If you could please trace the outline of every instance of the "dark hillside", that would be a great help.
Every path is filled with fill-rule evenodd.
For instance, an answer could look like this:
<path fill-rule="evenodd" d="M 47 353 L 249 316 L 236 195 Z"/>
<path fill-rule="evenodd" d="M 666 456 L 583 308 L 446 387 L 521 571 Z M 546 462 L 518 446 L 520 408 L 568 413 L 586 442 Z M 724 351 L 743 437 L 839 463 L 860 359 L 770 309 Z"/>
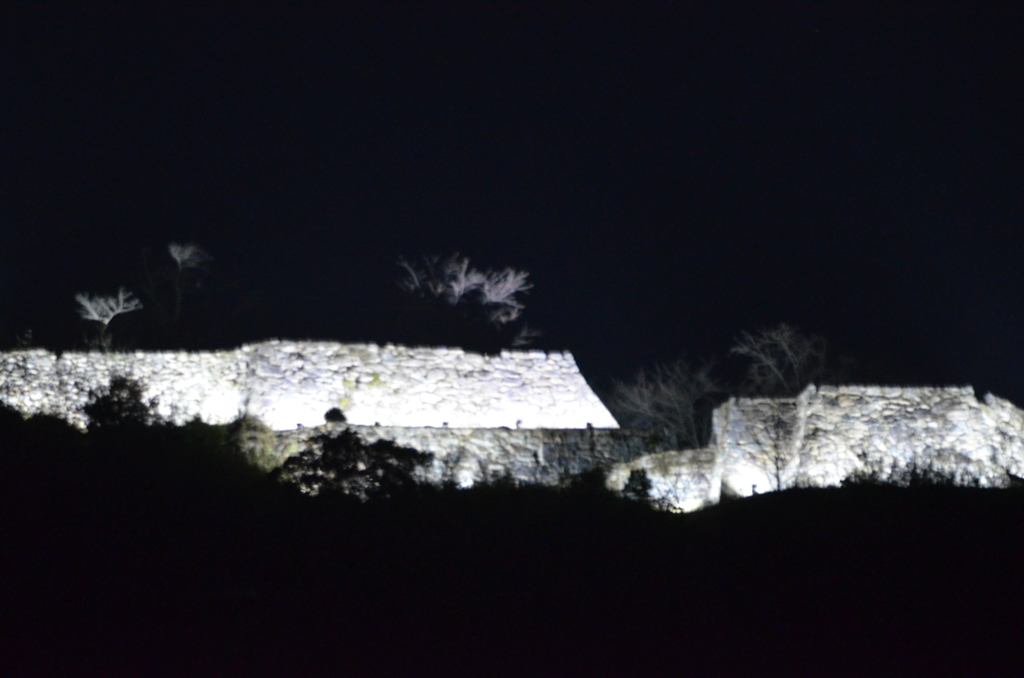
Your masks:
<path fill-rule="evenodd" d="M 194 424 L 182 428 L 119 426 L 84 435 L 48 418 L 22 421 L 5 413 L 2 424 L 2 654 L 15 675 L 475 675 L 773 675 L 987 675 L 1019 665 L 1024 627 L 1024 493 L 931 486 L 903 489 L 869 485 L 763 495 L 687 515 L 659 514 L 601 491 L 590 477 L 562 490 L 497 485 L 469 490 L 425 490 L 401 499 L 360 504 L 337 496 L 306 497 L 250 470 L 227 450 L 223 429 Z"/>

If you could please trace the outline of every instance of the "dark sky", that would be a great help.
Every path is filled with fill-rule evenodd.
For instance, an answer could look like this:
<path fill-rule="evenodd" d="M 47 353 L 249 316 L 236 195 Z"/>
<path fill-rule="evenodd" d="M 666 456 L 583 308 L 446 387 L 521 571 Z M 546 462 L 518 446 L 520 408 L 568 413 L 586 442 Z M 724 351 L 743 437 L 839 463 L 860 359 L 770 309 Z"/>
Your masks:
<path fill-rule="evenodd" d="M 140 251 L 162 252 L 169 241 L 201 243 L 216 259 L 201 289 L 184 298 L 184 312 L 214 347 L 274 337 L 388 341 L 406 320 L 393 301 L 398 256 L 460 251 L 480 268 L 512 266 L 531 272 L 525 319 L 544 333 L 539 348 L 572 350 L 585 375 L 598 387 L 654 362 L 723 355 L 739 332 L 787 322 L 828 338 L 832 352 L 858 358 L 864 379 L 894 383 L 969 383 L 1024 404 L 1024 266 L 1024 12 L 930 2 L 893 9 L 889 3 L 747 3 L 701 9 L 676 3 L 545 3 L 369 3 L 361 9 L 300 5 L 300 9 L 113 8 L 84 10 L 55 4 L 0 11 L 0 231 L 6 256 L 0 270 L 0 344 L 31 327 L 36 343 L 55 349 L 81 346 L 83 323 L 75 313 L 74 292 L 112 293 L 121 284 L 141 294 Z M 114 320 L 110 330 L 128 344 L 147 310 Z"/>

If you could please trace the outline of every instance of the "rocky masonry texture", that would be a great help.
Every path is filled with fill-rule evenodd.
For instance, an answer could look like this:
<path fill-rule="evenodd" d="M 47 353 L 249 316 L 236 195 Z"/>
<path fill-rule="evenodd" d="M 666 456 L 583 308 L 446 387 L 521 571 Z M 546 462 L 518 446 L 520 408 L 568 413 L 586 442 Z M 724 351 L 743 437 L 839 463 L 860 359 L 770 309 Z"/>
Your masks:
<path fill-rule="evenodd" d="M 799 485 L 830 486 L 862 472 L 883 478 L 914 466 L 984 486 L 1003 486 L 1024 475 L 1024 411 L 990 394 L 978 402 L 971 387 L 810 386 L 795 399 L 733 398 L 714 411 L 712 444 L 701 450 L 671 451 L 642 431 L 619 431 L 616 422 L 585 382 L 570 354 L 521 351 L 484 356 L 453 349 L 273 340 L 228 351 L 204 352 L 67 353 L 58 356 L 42 349 L 0 353 L 0 400 L 26 414 L 54 414 L 83 427 L 89 391 L 105 387 L 115 374 L 134 378 L 144 386 L 145 397 L 158 400 L 157 413 L 179 424 L 198 416 L 209 424 L 227 423 L 242 414 L 255 415 L 279 433 L 279 461 L 306 445 L 310 437 L 339 425 L 323 426 L 326 411 L 337 406 L 367 443 L 383 437 L 436 455 L 425 476 L 432 481 L 452 480 L 464 486 L 506 474 L 522 482 L 552 483 L 596 465 L 609 467 L 608 486 L 621 490 L 633 470 L 644 470 L 651 482 L 653 499 L 684 511 L 719 501 L 722 495 L 742 496 Z"/>
<path fill-rule="evenodd" d="M 208 423 L 226 423 L 245 413 L 258 417 L 277 431 L 321 425 L 327 410 L 340 407 L 350 423 L 373 426 L 492 428 L 618 428 L 615 420 L 591 390 L 568 352 L 504 351 L 499 356 L 484 356 L 453 348 L 414 348 L 386 345 L 271 340 L 229 351 L 201 352 L 65 353 L 59 356 L 40 349 L 0 353 L 0 400 L 26 414 L 51 413 L 84 427 L 86 421 L 82 411 L 90 391 L 108 386 L 111 376 L 125 375 L 141 382 L 147 399 L 158 400 L 158 414 L 180 424 L 197 416 Z"/>
<path fill-rule="evenodd" d="M 715 440 L 722 458 L 723 483 L 729 491 L 741 495 L 775 488 L 778 479 L 783 487 L 800 485 L 835 486 L 852 474 L 867 472 L 882 477 L 913 465 L 951 476 L 976 479 L 983 487 L 1004 484 L 1010 474 L 1021 475 L 1024 456 L 1024 413 L 1009 402 L 989 394 L 979 403 L 971 387 L 891 387 L 849 385 L 808 387 L 796 400 L 732 399 L 715 412 Z M 772 465 L 773 457 L 781 463 Z"/>
<path fill-rule="evenodd" d="M 1000 487 L 1024 475 L 1024 412 L 1008 401 L 989 394 L 978 402 L 972 387 L 894 387 L 850 385 L 817 387 L 811 385 L 795 399 L 733 398 L 713 412 L 713 440 L 709 448 L 651 455 L 613 465 L 608 485 L 621 490 L 631 469 L 645 469 L 652 482 L 652 497 L 684 511 L 718 501 L 721 495 L 742 496 L 796 486 L 835 486 L 854 475 L 865 474 L 884 480 L 914 467 L 960 482 L 975 483 L 983 487 Z"/>
<path fill-rule="evenodd" d="M 434 483 L 453 482 L 464 488 L 479 482 L 508 477 L 520 482 L 554 485 L 573 475 L 601 466 L 605 467 L 664 449 L 659 443 L 652 442 L 647 432 L 621 429 L 569 429 L 451 428 L 354 426 L 347 424 L 328 424 L 315 429 L 307 428 L 279 433 L 277 437 L 278 463 L 290 454 L 313 446 L 310 441 L 321 434 L 334 435 L 345 429 L 352 430 L 369 445 L 381 439 L 433 454 L 434 460 L 423 472 L 423 479 Z"/>

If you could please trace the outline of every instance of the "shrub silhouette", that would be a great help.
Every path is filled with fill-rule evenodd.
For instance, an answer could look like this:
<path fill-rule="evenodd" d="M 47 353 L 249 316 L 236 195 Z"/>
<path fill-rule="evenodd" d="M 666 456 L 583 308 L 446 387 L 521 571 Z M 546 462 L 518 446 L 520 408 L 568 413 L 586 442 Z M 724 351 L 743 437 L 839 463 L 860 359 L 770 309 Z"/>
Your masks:
<path fill-rule="evenodd" d="M 614 493 L 606 487 L 607 473 L 604 468 L 598 466 L 588 470 L 569 476 L 563 481 L 563 488 L 571 494 L 592 497 L 613 497 Z"/>
<path fill-rule="evenodd" d="M 381 440 L 367 446 L 353 431 L 343 430 L 336 435 L 324 434 L 312 439 L 310 448 L 289 458 L 274 474 L 278 479 L 296 484 L 303 493 L 316 495 L 325 490 L 334 490 L 366 501 L 372 498 L 388 498 L 412 492 L 418 484 L 414 476 L 416 469 L 432 461 L 433 455 L 397 445 L 392 441 Z"/>
<path fill-rule="evenodd" d="M 650 501 L 651 482 L 647 475 L 646 469 L 635 469 L 630 472 L 628 480 L 622 492 L 623 496 L 631 500 L 645 502 Z"/>
<path fill-rule="evenodd" d="M 0 432 L 6 432 L 10 430 L 19 430 L 24 421 L 24 416 L 16 409 L 5 403 L 0 403 Z"/>
<path fill-rule="evenodd" d="M 894 465 L 889 469 L 875 468 L 852 473 L 840 483 L 844 487 L 853 487 L 865 485 L 888 486 L 903 488 L 942 487 L 981 487 L 980 479 L 967 473 L 959 474 L 952 470 L 942 468 L 927 460 L 914 460 L 904 465 Z"/>
<path fill-rule="evenodd" d="M 325 421 L 332 423 L 343 423 L 347 421 L 346 417 L 340 408 L 335 407 L 328 410 L 325 414 Z"/>
<path fill-rule="evenodd" d="M 133 426 L 143 426 L 153 423 L 158 419 L 153 412 L 157 405 L 157 400 L 144 401 L 142 386 L 136 381 L 125 376 L 113 376 L 108 388 L 90 392 L 88 404 L 83 409 L 89 421 L 89 428 L 100 428 L 126 425 Z"/>
<path fill-rule="evenodd" d="M 227 428 L 228 440 L 230 447 L 242 455 L 248 463 L 264 471 L 268 472 L 280 465 L 280 457 L 275 453 L 276 435 L 272 429 L 256 417 L 246 414 L 229 424 Z"/>

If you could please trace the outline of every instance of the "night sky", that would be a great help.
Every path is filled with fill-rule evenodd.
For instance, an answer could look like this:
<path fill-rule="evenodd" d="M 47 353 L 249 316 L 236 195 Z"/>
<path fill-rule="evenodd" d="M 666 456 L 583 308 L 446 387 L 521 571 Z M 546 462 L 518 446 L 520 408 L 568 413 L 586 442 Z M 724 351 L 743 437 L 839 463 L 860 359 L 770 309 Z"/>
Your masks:
<path fill-rule="evenodd" d="M 171 241 L 200 243 L 215 261 L 183 301 L 189 348 L 229 347 L 270 337 L 385 342 L 408 336 L 410 318 L 396 300 L 397 257 L 462 252 L 480 269 L 514 267 L 531 273 L 524 318 L 543 333 L 535 347 L 573 352 L 587 380 L 600 389 L 657 362 L 723 356 L 739 333 L 785 322 L 828 338 L 831 355 L 857 358 L 859 380 L 900 384 L 973 384 L 1024 405 L 1024 86 L 1024 11 L 930 2 L 893 9 L 886 3 L 748 3 L 701 8 L 672 3 L 381 3 L 350 7 L 192 9 L 43 5 L 0 9 L 0 228 L 5 256 L 0 271 L 0 344 L 7 349 L 29 327 L 35 344 L 54 349 L 82 348 L 85 323 L 77 317 L 74 293 L 112 294 L 122 284 L 142 297 L 144 248 L 157 271 Z M 157 346 L 144 330 L 148 309 L 113 320 L 110 330 L 124 348 Z"/>

